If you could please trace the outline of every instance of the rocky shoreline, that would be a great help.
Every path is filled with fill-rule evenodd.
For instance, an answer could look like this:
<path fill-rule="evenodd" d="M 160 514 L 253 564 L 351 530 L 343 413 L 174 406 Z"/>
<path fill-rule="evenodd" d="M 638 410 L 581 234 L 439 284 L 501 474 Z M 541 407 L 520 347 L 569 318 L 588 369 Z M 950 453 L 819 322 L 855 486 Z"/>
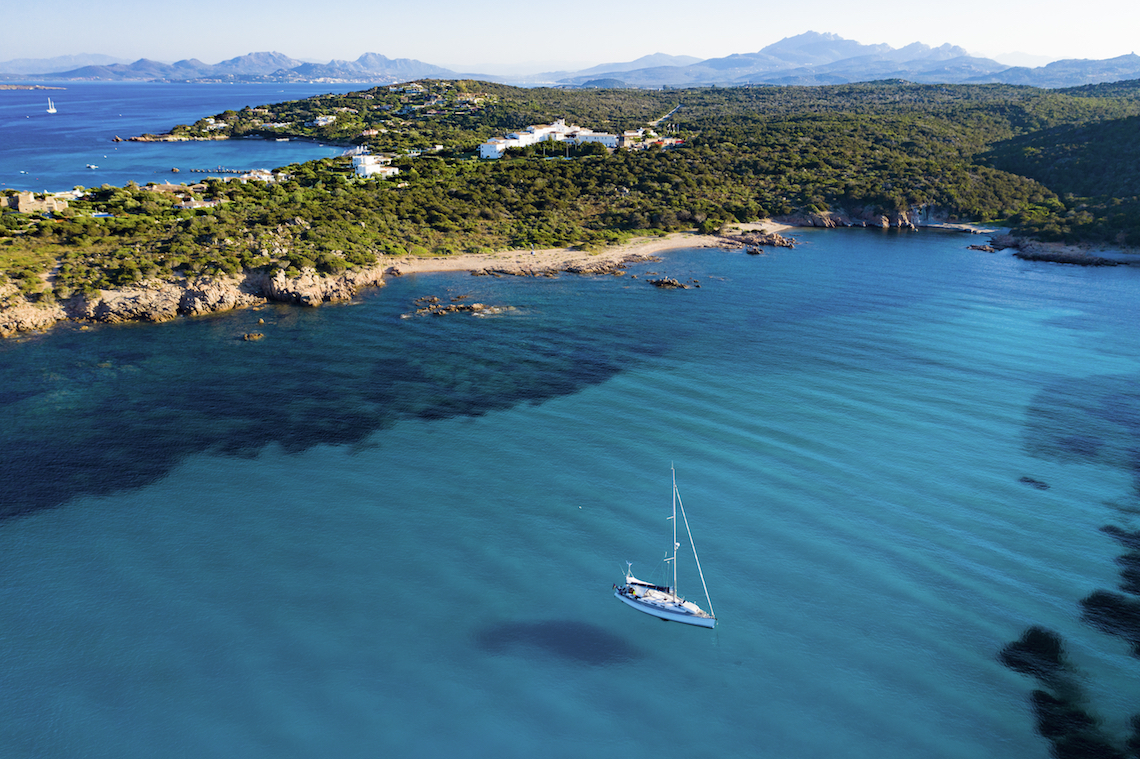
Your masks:
<path fill-rule="evenodd" d="M 1010 249 L 1014 250 L 1013 256 L 1023 260 L 1096 267 L 1107 267 L 1123 265 L 1130 265 L 1129 261 L 1106 257 L 1098 253 L 1091 245 L 1071 245 L 1060 243 L 1050 243 L 1004 234 L 992 236 L 990 247 L 996 251 Z"/>
<path fill-rule="evenodd" d="M 8 337 L 19 333 L 45 330 L 59 323 L 68 321 L 84 323 L 165 322 L 183 316 L 197 316 L 278 302 L 309 306 L 348 300 L 365 287 L 375 287 L 384 285 L 384 269 L 380 265 L 329 277 L 309 270 L 297 277 L 289 278 L 279 269 L 274 276 L 260 271 L 229 277 L 203 277 L 192 280 L 149 280 L 132 287 L 113 290 L 103 290 L 94 295 L 80 295 L 52 305 L 33 304 L 22 299 L 10 284 L 6 292 L 0 289 L 0 300 L 15 301 L 15 305 L 0 308 L 0 337 Z"/>
<path fill-rule="evenodd" d="M 741 224 L 716 236 L 679 232 L 657 238 L 643 239 L 595 253 L 566 249 L 556 249 L 426 258 L 381 259 L 375 266 L 336 275 L 324 275 L 308 269 L 292 279 L 279 270 L 272 274 L 256 271 L 228 277 L 144 281 L 132 287 L 77 296 L 52 305 L 28 302 L 11 283 L 0 287 L 0 338 L 46 330 L 62 322 L 89 323 L 160 322 L 280 302 L 312 307 L 352 299 L 362 288 L 383 286 L 387 277 L 443 271 L 468 271 L 473 276 L 555 277 L 562 273 L 581 275 L 622 275 L 629 264 L 660 260 L 653 254 L 669 249 L 687 247 L 718 247 L 760 254 L 764 248 L 792 248 L 796 240 L 780 235 L 797 219 L 785 218 L 778 223 L 771 221 Z M 969 247 L 992 252 L 1013 248 L 1015 256 L 1026 260 L 1092 266 L 1128 265 L 1131 261 L 1103 257 L 1087 246 L 1064 246 L 991 233 L 990 245 Z M 921 226 L 952 228 L 981 235 L 985 230 L 933 220 Z M 821 223 L 803 226 L 841 226 Z M 668 287 L 673 283 L 664 281 L 657 286 Z M 826 217 L 834 222 L 840 217 L 833 215 Z"/>

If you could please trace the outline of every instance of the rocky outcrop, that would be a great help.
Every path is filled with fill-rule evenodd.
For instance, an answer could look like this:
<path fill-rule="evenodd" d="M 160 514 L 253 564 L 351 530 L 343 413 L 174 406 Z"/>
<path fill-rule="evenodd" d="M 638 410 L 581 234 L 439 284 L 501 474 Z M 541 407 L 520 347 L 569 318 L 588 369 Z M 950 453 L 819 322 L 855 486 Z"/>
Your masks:
<path fill-rule="evenodd" d="M 1071 245 L 1038 241 L 1006 234 L 997 234 L 990 239 L 990 246 L 996 250 L 1014 249 L 1014 257 L 1022 260 L 1096 267 L 1116 266 L 1123 262 L 1096 255 L 1090 247 L 1082 245 Z"/>
<path fill-rule="evenodd" d="M 4 308 L 0 308 L 0 337 L 8 337 L 17 333 L 34 331 L 46 329 L 67 317 L 63 308 L 57 305 L 44 306 L 23 302 Z"/>
<path fill-rule="evenodd" d="M 362 287 L 383 286 L 384 269 L 380 265 L 355 271 L 347 271 L 338 275 L 323 275 L 311 270 L 304 271 L 298 277 L 288 278 L 281 269 L 270 275 L 251 275 L 248 280 L 256 292 L 269 300 L 316 307 L 322 303 L 351 299 Z"/>
<path fill-rule="evenodd" d="M 323 303 L 347 300 L 355 296 L 361 288 L 384 285 L 382 267 L 376 267 L 326 276 L 309 269 L 290 279 L 281 269 L 273 273 L 253 272 L 230 277 L 202 277 L 192 280 L 149 280 L 134 286 L 71 298 L 62 306 L 44 306 L 28 302 L 21 296 L 9 292 L 6 307 L 0 307 L 0 337 L 21 332 L 46 329 L 63 320 L 121 323 L 134 321 L 163 322 L 182 316 L 196 316 L 261 305 L 269 301 L 278 301 L 307 306 L 318 306 Z"/>
<path fill-rule="evenodd" d="M 401 318 L 410 318 L 414 316 L 441 316 L 456 313 L 468 313 L 478 316 L 488 316 L 502 314 L 515 309 L 510 307 L 492 306 L 477 302 L 468 304 L 459 302 L 468 296 L 461 296 L 451 299 L 451 303 L 442 303 L 437 296 L 419 298 L 415 301 L 417 308 L 413 313 L 403 314 Z"/>
<path fill-rule="evenodd" d="M 688 289 L 688 286 L 673 278 L 667 277 L 661 277 L 663 278 L 647 280 L 648 283 L 656 287 L 666 289 Z"/>
<path fill-rule="evenodd" d="M 794 238 L 786 238 L 777 233 L 768 233 L 757 231 L 719 235 L 721 242 L 729 247 L 737 248 L 756 249 L 766 246 L 771 247 L 794 248 L 796 242 Z"/>
<path fill-rule="evenodd" d="M 142 286 L 109 291 L 100 291 L 98 295 L 80 297 L 69 302 L 67 311 L 71 318 L 108 323 L 119 323 L 133 321 L 163 322 L 176 318 L 183 289 L 176 285 L 164 282 L 153 282 Z"/>

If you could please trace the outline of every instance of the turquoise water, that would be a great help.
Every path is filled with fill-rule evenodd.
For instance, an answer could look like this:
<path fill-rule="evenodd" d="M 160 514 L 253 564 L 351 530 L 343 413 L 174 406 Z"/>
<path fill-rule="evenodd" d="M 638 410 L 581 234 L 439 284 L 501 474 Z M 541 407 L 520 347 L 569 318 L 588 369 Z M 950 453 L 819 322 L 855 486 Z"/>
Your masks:
<path fill-rule="evenodd" d="M 188 124 L 225 110 L 275 103 L 326 93 L 365 89 L 370 85 L 290 84 L 175 84 L 107 82 L 50 82 L 61 90 L 0 90 L 0 190 L 64 191 L 77 186 L 96 187 L 106 183 L 119 187 L 134 182 L 193 182 L 205 176 L 189 170 L 225 168 L 244 171 L 256 168 L 270 169 L 294 163 L 342 154 L 343 149 L 305 141 L 234 140 L 179 143 L 112 142 L 115 136 L 126 138 L 147 133 L 165 133 L 177 124 Z M 49 96 L 58 108 L 55 114 L 45 113 Z"/>
<path fill-rule="evenodd" d="M 1099 528 L 1111 524 L 1135 531 L 1140 357 L 1138 271 L 1041 265 L 964 249 L 971 239 L 955 234 L 800 230 L 801 246 L 757 257 L 717 250 L 676 251 L 623 277 L 529 279 L 440 274 L 402 277 L 346 306 L 304 310 L 283 307 L 163 325 L 69 329 L 0 345 L 0 503 L 8 517 L 0 522 L 0 755 L 13 756 L 155 757 L 494 756 L 1048 757 L 1028 700 L 1037 683 L 1000 665 L 998 652 L 1034 624 L 1063 635 L 1072 675 L 1107 737 L 1122 743 L 1137 705 L 1139 664 L 1126 641 L 1081 621 L 1081 598 L 1118 585 L 1120 545 Z M 610 592 L 629 559 L 639 577 L 663 577 L 672 461 L 720 623 L 716 632 L 663 623 L 620 604 Z M 459 296 L 514 308 L 502 317 L 401 318 L 421 295 Z M 662 292 L 643 283 L 649 270 L 700 281 L 701 288 Z M 693 566 L 681 564 L 681 591 L 702 596 Z"/>

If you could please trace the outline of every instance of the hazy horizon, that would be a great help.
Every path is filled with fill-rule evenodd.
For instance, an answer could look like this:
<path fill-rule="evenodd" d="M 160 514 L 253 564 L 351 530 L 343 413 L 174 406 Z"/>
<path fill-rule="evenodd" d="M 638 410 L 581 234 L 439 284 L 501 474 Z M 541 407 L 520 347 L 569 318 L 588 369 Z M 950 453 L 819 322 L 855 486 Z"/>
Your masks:
<path fill-rule="evenodd" d="M 352 60 L 369 51 L 393 58 L 410 58 L 460 71 L 531 73 L 553 70 L 575 70 L 605 63 L 630 61 L 656 52 L 707 59 L 754 52 L 781 39 L 810 31 L 831 33 L 866 44 L 885 43 L 897 49 L 917 41 L 935 47 L 949 42 L 978 56 L 1052 60 L 1068 58 L 1106 59 L 1133 52 L 1136 27 L 1140 27 L 1140 9 L 1110 0 L 1088 0 L 1077 14 L 1060 1 L 995 3 L 965 0 L 948 13 L 943 7 L 911 6 L 885 20 L 881 13 L 852 14 L 849 4 L 826 0 L 805 15 L 800 7 L 762 7 L 739 0 L 710 0 L 695 11 L 692 5 L 668 0 L 650 7 L 617 4 L 595 13 L 569 13 L 560 8 L 539 5 L 513 16 L 509 9 L 438 0 L 415 6 L 381 5 L 354 0 L 327 0 L 318 7 L 295 0 L 280 0 L 271 11 L 231 0 L 199 0 L 192 12 L 179 14 L 173 35 L 168 8 L 139 0 L 106 0 L 100 4 L 57 6 L 8 5 L 0 32 L 0 60 L 56 57 L 85 51 L 133 61 L 143 57 L 167 62 L 195 57 L 210 64 L 256 51 L 277 51 L 302 61 Z M 822 26 L 820 19 L 845 19 Z"/>
<path fill-rule="evenodd" d="M 572 72 L 607 64 L 623 64 L 648 55 L 662 54 L 680 57 L 689 53 L 659 50 L 632 58 L 599 60 L 550 60 L 505 61 L 474 63 L 433 60 L 411 56 L 403 56 L 448 69 L 460 74 L 484 74 L 500 76 L 522 76 L 553 72 Z M 343 60 L 352 61 L 367 53 L 386 54 L 376 49 L 339 55 L 323 59 L 291 55 L 289 50 L 275 49 L 271 50 L 251 50 L 217 59 L 205 58 L 199 55 L 186 56 L 182 58 L 156 58 L 148 56 L 130 57 L 115 56 L 101 51 L 89 50 L 71 52 L 50 56 L 23 56 L 16 58 L 0 59 L 0 65 L 9 62 L 27 60 L 49 60 L 66 57 L 100 56 L 118 59 L 118 62 L 129 64 L 144 58 L 166 64 L 172 64 L 180 60 L 195 58 L 207 64 L 215 64 L 244 55 L 273 52 L 282 54 L 306 63 L 326 64 L 333 60 Z M 1008 66 L 1038 67 L 1063 58 L 1055 56 L 1040 56 L 1017 51 L 995 54 L 990 54 L 968 51 L 970 55 L 992 59 Z M 755 51 L 728 51 L 719 57 Z M 863 44 L 875 44 L 856 40 Z M 387 55 L 392 59 L 398 56 Z"/>

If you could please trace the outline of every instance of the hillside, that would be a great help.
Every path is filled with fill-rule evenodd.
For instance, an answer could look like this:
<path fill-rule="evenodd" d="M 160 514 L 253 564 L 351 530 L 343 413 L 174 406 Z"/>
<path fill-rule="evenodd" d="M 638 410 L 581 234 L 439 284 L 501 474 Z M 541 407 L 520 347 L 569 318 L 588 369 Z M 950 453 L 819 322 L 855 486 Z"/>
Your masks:
<path fill-rule="evenodd" d="M 1137 244 L 1135 177 L 1140 174 L 1140 98 L 1133 87 L 1115 86 L 1110 97 L 1083 88 L 1075 94 L 1006 85 L 921 85 L 899 82 L 813 87 L 710 88 L 673 91 L 525 89 L 474 81 L 425 81 L 416 87 L 382 87 L 232 111 L 174 130 L 189 135 L 220 124 L 229 134 L 285 133 L 343 142 L 365 142 L 394 156 L 400 181 L 358 180 L 344 157 L 288 167 L 276 183 L 210 181 L 180 193 L 214 206 L 182 209 L 175 194 L 136 187 L 91 190 L 58 218 L 8 212 L 0 216 L 0 263 L 10 304 L 27 300 L 50 303 L 158 277 L 181 279 L 248 271 L 295 277 L 308 270 L 332 275 L 372 265 L 379 255 L 438 255 L 536 247 L 598 248 L 636 236 L 688 229 L 715 231 L 725 223 L 780 217 L 818 224 L 847 223 L 906 226 L 921 220 L 1006 222 L 1043 238 Z M 676 109 L 658 129 L 682 142 L 664 149 L 653 135 L 610 153 L 597 144 L 557 151 L 564 160 L 545 160 L 541 145 L 513 151 L 500 161 L 476 161 L 474 151 L 488 136 L 558 118 L 613 132 L 642 126 Z M 323 126 L 312 125 L 320 115 L 337 117 Z"/>

